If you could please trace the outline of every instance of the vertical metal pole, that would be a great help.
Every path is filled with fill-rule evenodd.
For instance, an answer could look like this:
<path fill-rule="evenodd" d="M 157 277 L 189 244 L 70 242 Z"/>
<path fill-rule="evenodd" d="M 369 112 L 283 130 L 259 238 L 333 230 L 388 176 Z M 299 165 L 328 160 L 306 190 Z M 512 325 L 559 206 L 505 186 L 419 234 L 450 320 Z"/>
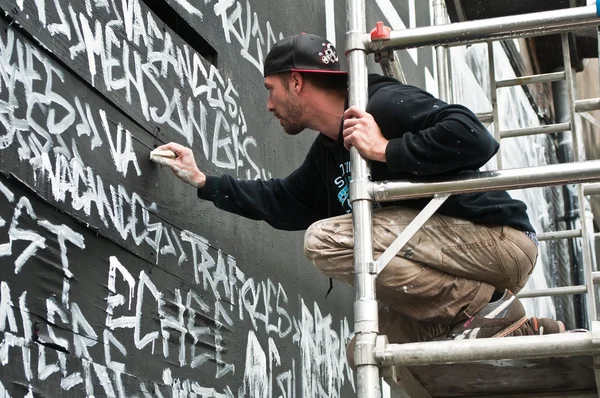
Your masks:
<path fill-rule="evenodd" d="M 597 27 L 597 34 L 598 52 L 598 56 L 597 60 L 598 68 L 598 77 L 599 77 L 598 81 L 600 82 L 600 25 L 598 26 Z"/>
<path fill-rule="evenodd" d="M 585 282 L 587 289 L 586 302 L 588 318 L 588 327 L 591 328 L 592 322 L 597 320 L 595 289 L 592 276 L 592 264 L 590 230 L 588 225 L 589 221 L 586 215 L 586 202 L 582 184 L 578 184 L 577 188 L 578 194 L 579 217 L 580 221 L 582 236 L 582 245 L 583 267 Z M 562 43 L 563 57 L 567 87 L 568 98 L 570 106 L 570 127 L 573 140 L 573 148 L 574 156 L 576 163 L 584 159 L 580 151 L 580 147 L 581 137 L 576 125 L 576 121 L 574 83 L 574 74 L 571 62 L 568 33 L 561 33 Z"/>
<path fill-rule="evenodd" d="M 354 230 L 354 267 L 356 300 L 354 306 L 354 330 L 356 334 L 355 360 L 357 375 L 357 398 L 377 398 L 381 397 L 379 369 L 374 354 L 375 341 L 378 334 L 378 311 L 375 291 L 376 267 L 373 258 L 372 217 L 372 199 L 359 191 L 358 197 L 353 197 L 356 190 L 351 190 L 352 213 Z M 365 110 L 368 102 L 367 53 L 364 43 L 360 43 L 360 37 L 366 33 L 365 0 L 347 0 L 348 33 L 347 48 L 349 71 L 349 105 Z M 370 166 L 359 154 L 355 148 L 350 148 L 351 161 L 352 185 L 360 187 L 361 182 L 370 181 Z"/>
<path fill-rule="evenodd" d="M 437 69 L 439 98 L 447 102 L 451 101 L 451 93 L 449 80 L 450 80 L 448 64 L 448 48 L 442 45 L 435 46 Z M 436 26 L 446 24 L 446 12 L 444 0 L 434 0 L 433 6 L 434 18 L 434 23 Z"/>
<path fill-rule="evenodd" d="M 494 137 L 500 144 L 501 140 L 498 108 L 497 91 L 497 87 L 495 71 L 494 48 L 494 41 L 488 41 L 488 57 L 489 69 L 490 91 L 490 98 L 491 102 L 494 131 Z M 500 170 L 503 166 L 502 161 L 502 146 L 501 144 L 495 157 L 496 169 Z"/>

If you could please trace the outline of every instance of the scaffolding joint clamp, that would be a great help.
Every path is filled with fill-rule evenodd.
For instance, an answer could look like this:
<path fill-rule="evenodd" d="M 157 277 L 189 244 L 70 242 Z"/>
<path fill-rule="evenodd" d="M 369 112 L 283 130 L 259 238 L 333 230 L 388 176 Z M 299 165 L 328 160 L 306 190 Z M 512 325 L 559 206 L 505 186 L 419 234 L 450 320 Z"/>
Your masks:
<path fill-rule="evenodd" d="M 374 351 L 376 345 L 371 333 L 361 333 L 356 335 L 356 340 L 354 356 L 355 366 L 365 365 L 376 365 L 377 363 L 375 358 Z"/>
<path fill-rule="evenodd" d="M 385 62 L 393 62 L 393 52 L 389 51 L 383 51 L 381 52 L 375 52 L 374 55 L 374 61 L 378 63 Z"/>
<path fill-rule="evenodd" d="M 370 36 L 372 41 L 390 40 L 390 34 L 392 29 L 390 27 L 383 25 L 385 24 L 381 21 L 376 22 L 376 27 L 371 30 Z"/>
<path fill-rule="evenodd" d="M 351 203 L 358 200 L 368 200 L 372 201 L 373 199 L 372 191 L 373 187 L 373 183 L 368 180 L 351 180 L 349 184 L 349 188 L 350 198 Z"/>
<path fill-rule="evenodd" d="M 373 275 L 377 275 L 378 273 L 378 264 L 375 260 L 371 262 L 359 263 L 355 266 L 357 274 L 358 273 L 367 273 Z"/>
<path fill-rule="evenodd" d="M 363 51 L 368 52 L 367 46 L 365 40 L 365 33 L 361 32 L 353 31 L 349 31 L 346 35 L 346 44 L 345 53 L 346 57 L 351 51 L 359 50 Z"/>
<path fill-rule="evenodd" d="M 369 300 L 360 300 L 355 302 L 353 306 L 354 312 L 354 333 L 377 333 L 379 329 L 378 318 L 378 303 L 374 298 Z"/>

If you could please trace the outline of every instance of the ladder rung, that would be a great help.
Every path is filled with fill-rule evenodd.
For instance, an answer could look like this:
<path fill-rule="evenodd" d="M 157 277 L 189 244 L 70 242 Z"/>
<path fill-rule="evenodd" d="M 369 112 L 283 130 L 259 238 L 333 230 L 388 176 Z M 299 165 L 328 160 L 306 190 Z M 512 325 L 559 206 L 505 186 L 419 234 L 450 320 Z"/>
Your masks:
<path fill-rule="evenodd" d="M 547 134 L 556 132 L 560 132 L 569 131 L 571 128 L 571 124 L 568 122 L 564 123 L 560 123 L 547 125 L 536 127 L 518 129 L 512 130 L 502 131 L 500 134 L 501 138 L 510 138 L 524 136 L 542 134 Z"/>
<path fill-rule="evenodd" d="M 591 195 L 600 194 L 600 183 L 588 183 L 590 184 L 585 184 L 583 185 L 583 189 L 584 195 Z"/>
<path fill-rule="evenodd" d="M 588 111 L 599 110 L 600 108 L 600 98 L 594 98 L 590 99 L 587 99 L 575 101 L 575 111 L 578 112 L 583 112 Z"/>
<path fill-rule="evenodd" d="M 571 286 L 551 288 L 530 290 L 526 291 L 522 291 L 517 294 L 518 298 L 532 298 L 537 297 L 556 296 L 571 295 L 578 294 L 582 294 L 587 292 L 587 287 L 584 285 L 574 285 L 576 286 Z"/>
<path fill-rule="evenodd" d="M 477 113 L 476 115 L 479 120 L 483 123 L 489 123 L 493 122 L 493 113 L 491 112 L 486 112 L 484 113 Z"/>
<path fill-rule="evenodd" d="M 536 83 L 549 82 L 557 81 L 565 79 L 565 71 L 561 72 L 558 72 L 543 74 L 524 76 L 511 79 L 501 80 L 496 83 L 498 88 L 524 85 Z"/>
<path fill-rule="evenodd" d="M 582 236 L 580 228 L 575 230 L 555 231 L 538 233 L 536 236 L 539 241 L 553 240 L 562 239 L 566 239 L 580 237 Z"/>
<path fill-rule="evenodd" d="M 536 297 L 557 296 L 567 295 L 582 294 L 587 293 L 587 285 L 576 285 L 572 286 L 559 287 L 543 289 L 538 289 L 523 291 L 520 292 L 516 295 L 520 298 L 532 298 Z M 594 284 L 600 283 L 600 272 L 595 271 L 591 273 L 591 277 Z"/>

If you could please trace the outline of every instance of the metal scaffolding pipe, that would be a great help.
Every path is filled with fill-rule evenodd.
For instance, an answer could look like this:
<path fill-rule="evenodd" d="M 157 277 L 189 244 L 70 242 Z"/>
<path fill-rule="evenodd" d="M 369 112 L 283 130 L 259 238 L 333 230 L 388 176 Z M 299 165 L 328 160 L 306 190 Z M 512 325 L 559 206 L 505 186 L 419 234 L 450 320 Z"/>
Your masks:
<path fill-rule="evenodd" d="M 536 238 L 540 241 L 551 240 L 563 239 L 567 239 L 581 237 L 582 233 L 580 229 L 573 229 L 575 230 L 555 231 L 538 233 Z"/>
<path fill-rule="evenodd" d="M 574 356 L 580 354 L 600 354 L 600 345 L 594 344 L 591 331 L 537 336 L 511 337 L 499 339 L 480 339 L 399 344 L 378 344 L 375 353 L 376 358 L 382 366 L 405 366 L 426 365 L 448 363 L 460 363 L 489 360 L 520 359 L 530 359 L 563 356 Z"/>
<path fill-rule="evenodd" d="M 456 176 L 454 180 L 422 182 L 392 181 L 394 182 L 383 181 L 371 183 L 373 200 L 380 202 L 426 197 L 438 194 L 459 194 L 527 188 L 541 186 L 559 185 L 572 183 L 600 181 L 600 160 L 589 161 L 567 164 L 550 165 L 525 168 L 466 173 Z"/>
<path fill-rule="evenodd" d="M 485 112 L 481 113 L 477 113 L 476 115 L 479 120 L 484 124 L 493 122 L 493 113 L 491 112 Z"/>
<path fill-rule="evenodd" d="M 592 98 L 590 99 L 586 99 L 575 101 L 575 108 L 576 112 L 579 112 L 592 111 L 600 109 L 600 98 Z"/>
<path fill-rule="evenodd" d="M 435 45 L 444 45 L 448 46 L 463 45 L 492 40 L 537 36 L 599 25 L 598 12 L 596 5 L 588 6 L 517 15 L 463 22 L 449 24 L 438 26 L 431 26 L 391 31 L 389 40 L 379 40 L 371 42 L 369 34 L 364 35 L 364 43 L 371 52 L 385 51 L 395 49 L 403 49 Z"/>
<path fill-rule="evenodd" d="M 564 80 L 565 76 L 565 72 L 555 72 L 551 73 L 543 74 L 527 76 L 523 76 L 511 79 L 501 80 L 497 82 L 497 88 L 516 86 L 538 83 L 551 82 L 560 80 Z"/>
<path fill-rule="evenodd" d="M 578 294 L 582 294 L 587 292 L 587 287 L 584 285 L 578 285 L 572 286 L 561 287 L 542 289 L 538 289 L 527 291 L 522 291 L 517 294 L 517 298 L 531 298 L 535 297 L 558 296 L 573 295 Z"/>
<path fill-rule="evenodd" d="M 587 285 L 575 285 L 573 286 L 556 287 L 554 288 L 538 289 L 522 291 L 516 295 L 520 298 L 531 298 L 535 297 L 556 296 L 571 295 L 587 293 Z M 597 284 L 600 283 L 600 272 L 595 271 L 591 273 L 591 276 L 593 284 Z"/>
<path fill-rule="evenodd" d="M 356 366 L 358 398 L 381 398 L 379 369 L 374 358 L 374 351 L 378 330 L 378 316 L 375 289 L 376 274 L 370 267 L 373 263 L 372 212 L 372 199 L 360 189 L 354 189 L 354 186 L 361 186 L 370 181 L 370 164 L 361 157 L 354 146 L 350 151 L 352 183 L 350 198 L 353 210 L 352 214 L 354 233 L 354 274 L 355 292 L 354 315 L 354 330 L 356 337 L 354 360 Z M 368 99 L 367 53 L 359 38 L 366 31 L 366 11 L 365 0 L 347 0 L 347 36 L 346 51 L 349 67 L 349 106 L 356 106 L 362 110 L 366 110 Z"/>
<path fill-rule="evenodd" d="M 545 125 L 534 127 L 523 128 L 511 130 L 502 131 L 500 134 L 501 138 L 510 138 L 524 136 L 542 134 L 547 134 L 551 133 L 569 131 L 572 125 L 568 122 L 560 123 Z"/>
<path fill-rule="evenodd" d="M 595 195 L 600 193 L 600 183 L 595 183 L 593 184 L 585 184 L 584 187 L 584 195 Z"/>

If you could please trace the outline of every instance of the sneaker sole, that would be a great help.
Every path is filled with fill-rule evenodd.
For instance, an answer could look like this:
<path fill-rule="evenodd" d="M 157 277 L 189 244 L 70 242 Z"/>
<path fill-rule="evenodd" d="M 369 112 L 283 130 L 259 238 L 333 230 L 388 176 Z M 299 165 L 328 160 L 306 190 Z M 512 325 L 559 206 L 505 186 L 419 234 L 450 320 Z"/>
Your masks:
<path fill-rule="evenodd" d="M 492 336 L 492 338 L 500 337 L 504 337 L 509 334 L 513 332 L 526 322 L 529 318 L 525 315 L 519 320 L 509 326 L 503 330 Z"/>

